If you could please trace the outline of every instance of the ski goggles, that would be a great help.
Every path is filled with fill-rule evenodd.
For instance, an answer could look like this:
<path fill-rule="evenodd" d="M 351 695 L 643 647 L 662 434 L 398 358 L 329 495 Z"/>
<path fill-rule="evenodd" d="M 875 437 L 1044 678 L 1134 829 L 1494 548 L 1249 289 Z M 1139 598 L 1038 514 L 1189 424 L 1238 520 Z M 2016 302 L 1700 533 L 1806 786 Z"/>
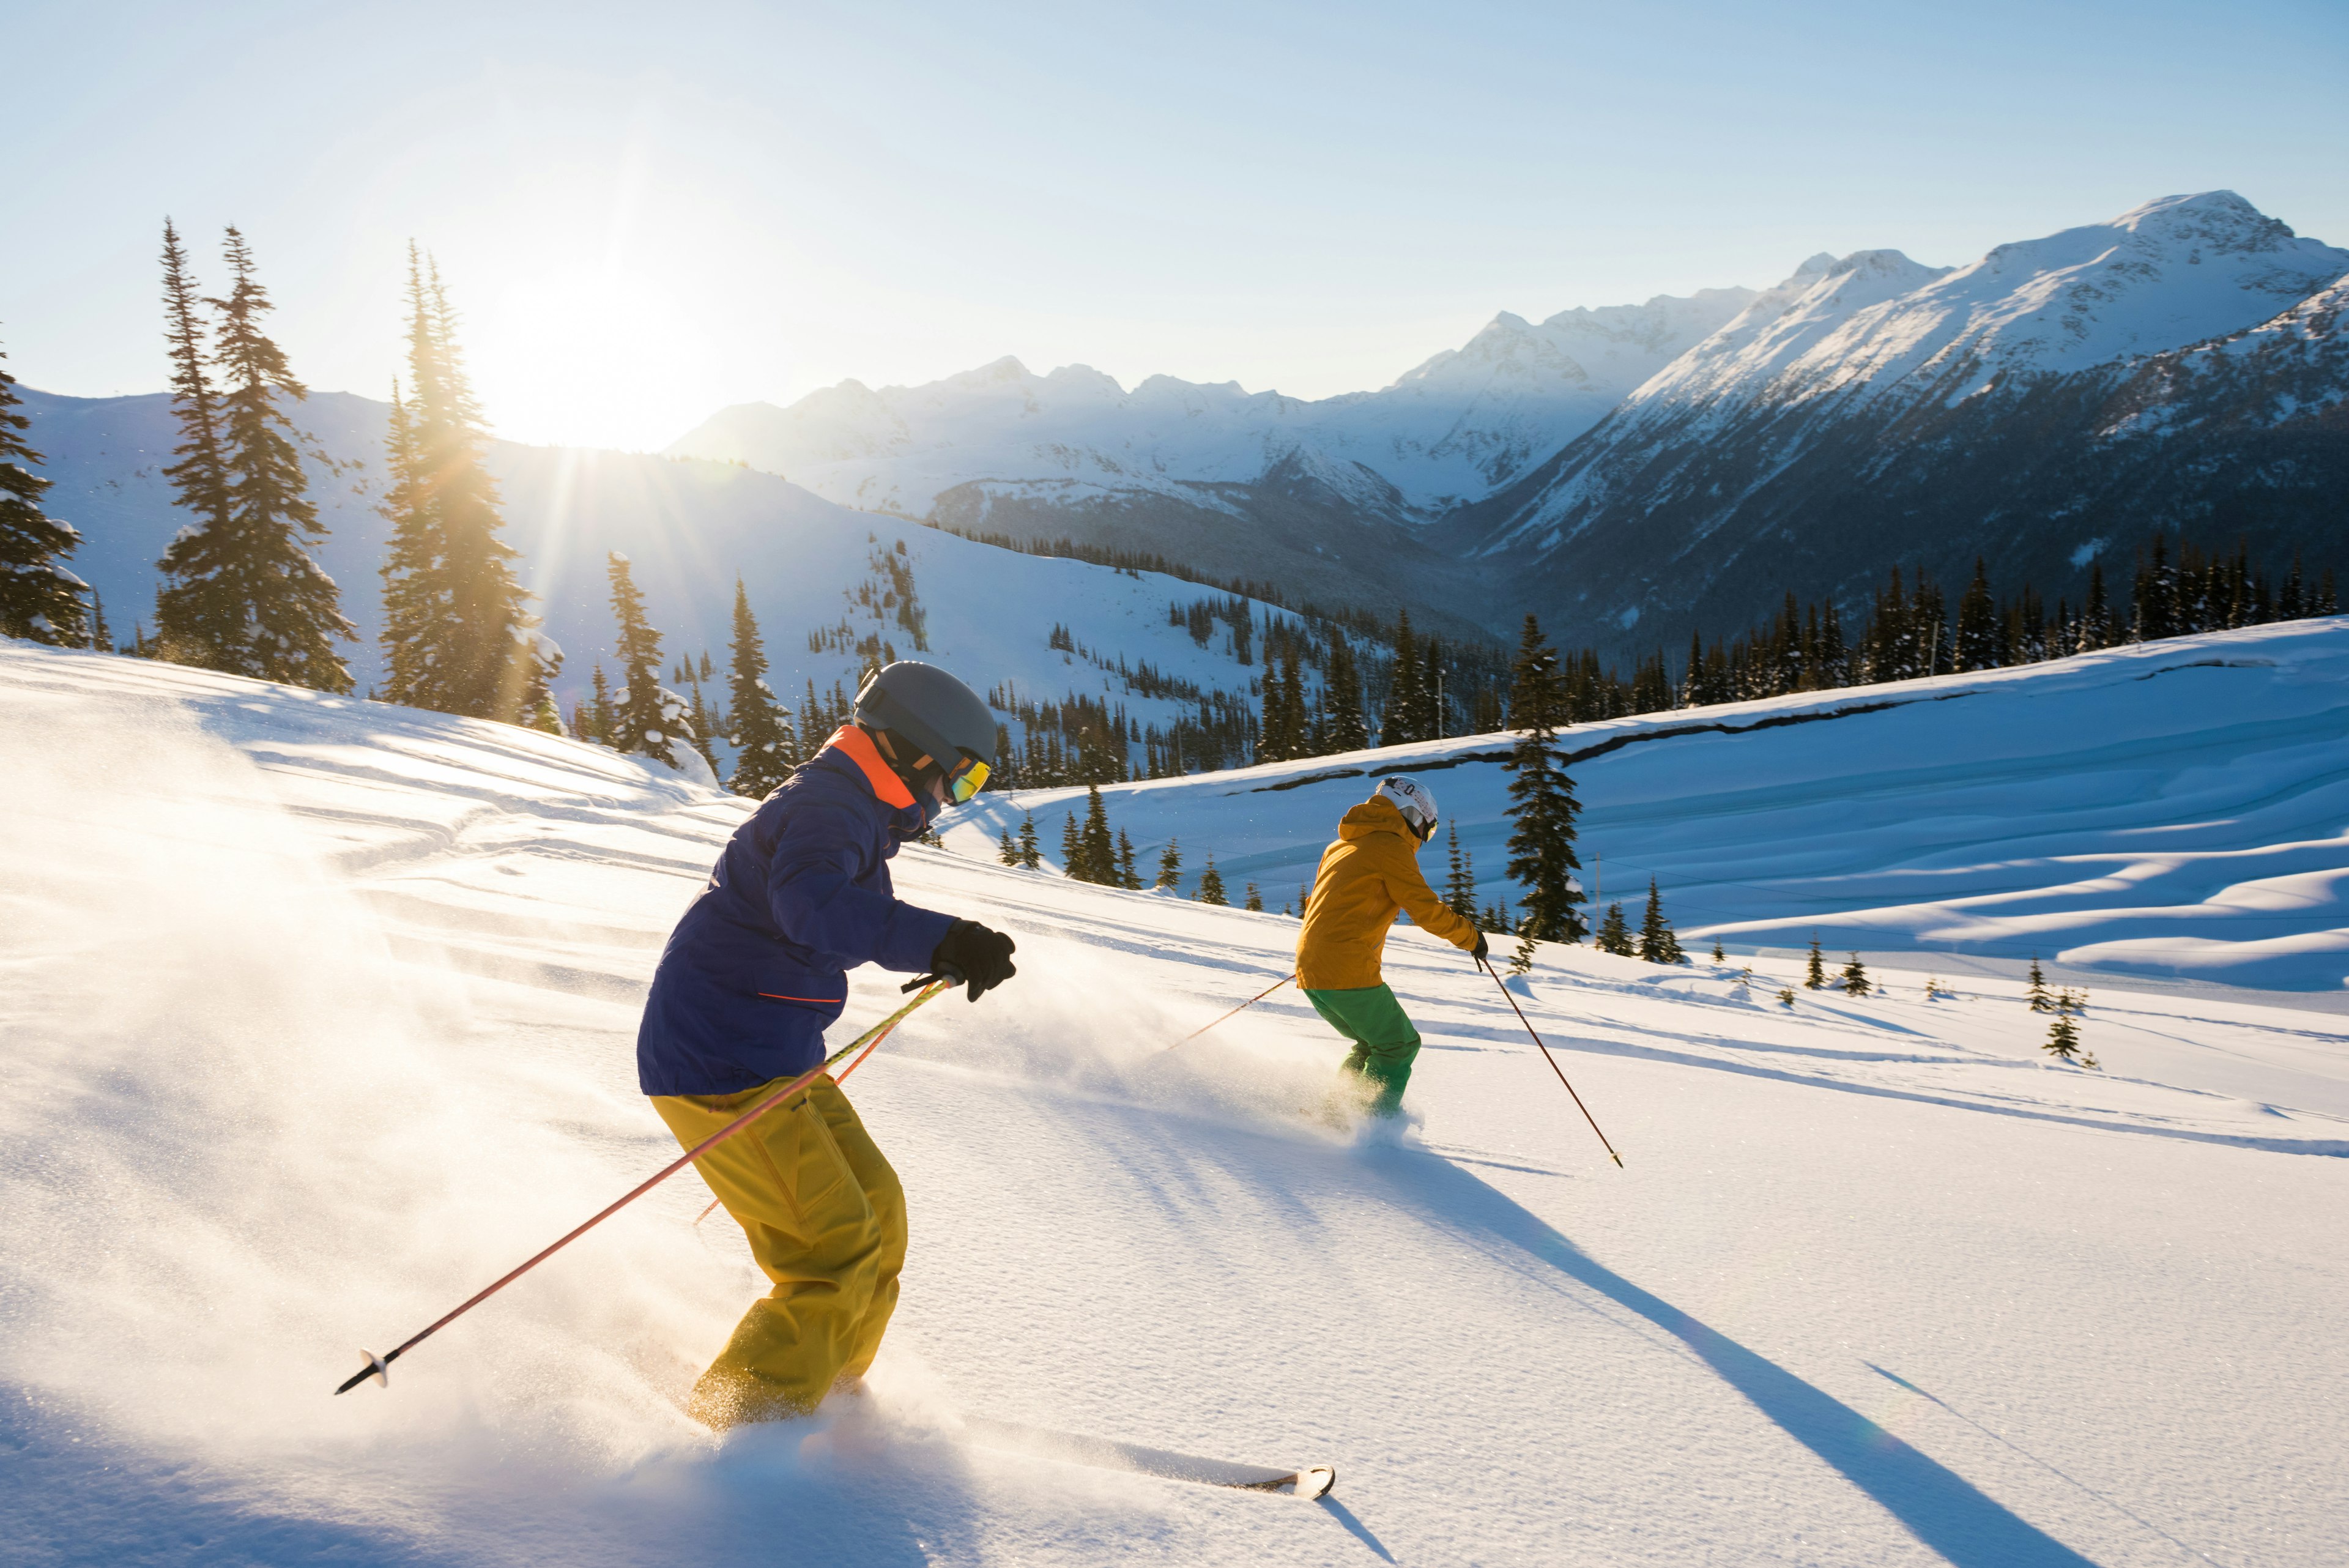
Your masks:
<path fill-rule="evenodd" d="M 943 779 L 944 789 L 951 803 L 957 805 L 967 803 L 984 788 L 991 772 L 988 763 L 965 753 L 956 767 L 945 773 Z"/>

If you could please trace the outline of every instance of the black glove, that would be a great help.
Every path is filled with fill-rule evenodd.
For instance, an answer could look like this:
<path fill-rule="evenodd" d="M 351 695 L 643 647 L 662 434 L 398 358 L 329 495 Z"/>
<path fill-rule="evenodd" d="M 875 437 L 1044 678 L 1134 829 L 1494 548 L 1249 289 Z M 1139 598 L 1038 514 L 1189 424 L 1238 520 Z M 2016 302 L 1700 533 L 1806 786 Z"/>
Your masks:
<path fill-rule="evenodd" d="M 968 985 L 968 1001 L 975 1002 L 985 992 L 1017 974 L 1011 957 L 1017 945 L 1010 937 L 968 919 L 957 919 L 936 948 L 929 962 L 936 976 Z"/>
<path fill-rule="evenodd" d="M 1475 944 L 1472 951 L 1472 959 L 1482 965 L 1487 959 L 1489 947 L 1485 933 L 1481 929 L 1477 931 Z"/>

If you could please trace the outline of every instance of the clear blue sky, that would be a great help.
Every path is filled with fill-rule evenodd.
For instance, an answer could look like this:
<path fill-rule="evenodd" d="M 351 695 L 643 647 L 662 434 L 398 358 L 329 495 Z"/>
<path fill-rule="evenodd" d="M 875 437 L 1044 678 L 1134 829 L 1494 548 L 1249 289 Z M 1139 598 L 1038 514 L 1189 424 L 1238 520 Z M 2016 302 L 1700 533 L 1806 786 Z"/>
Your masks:
<path fill-rule="evenodd" d="M 202 280 L 217 284 L 220 226 L 243 225 L 279 303 L 278 335 L 313 387 L 381 394 L 398 368 L 398 287 L 409 237 L 435 251 L 468 322 L 465 336 L 493 425 L 512 438 L 657 448 L 727 402 L 790 399 L 847 376 L 875 385 L 928 379 L 1012 353 L 1036 369 L 1084 361 L 1131 383 L 1155 371 L 1314 397 L 1380 385 L 1506 308 L 1530 317 L 1724 284 L 1769 285 L 1810 253 L 1889 245 L 1940 265 L 2174 192 L 2229 186 L 2304 234 L 2349 244 L 2349 6 L 2339 0 L 1921 5 L 71 5 L 22 0 L 0 9 L 12 178 L 0 203 L 0 345 L 28 384 L 81 395 L 159 389 L 164 382 L 154 253 L 167 212 L 195 244 Z"/>

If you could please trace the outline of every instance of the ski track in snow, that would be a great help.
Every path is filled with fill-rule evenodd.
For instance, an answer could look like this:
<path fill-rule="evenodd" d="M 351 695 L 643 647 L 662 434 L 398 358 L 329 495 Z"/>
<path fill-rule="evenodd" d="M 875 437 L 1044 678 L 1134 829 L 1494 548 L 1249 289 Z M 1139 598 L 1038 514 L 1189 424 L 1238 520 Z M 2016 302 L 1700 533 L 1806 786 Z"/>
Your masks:
<path fill-rule="evenodd" d="M 2106 1074 L 2044 1065 L 2011 971 L 1947 969 L 1960 995 L 1931 1003 L 1905 970 L 1884 999 L 1799 992 L 1795 957 L 1672 971 L 1550 949 L 1519 998 L 1628 1164 L 1611 1167 L 1489 982 L 1423 933 L 1399 931 L 1387 971 L 1428 1038 L 1410 1095 L 1423 1123 L 1401 1146 L 1349 1142 L 1290 1115 L 1320 1096 L 1340 1051 L 1293 990 L 1170 1052 L 1164 1045 L 1288 971 L 1294 920 L 1087 887 L 918 847 L 898 861 L 905 895 L 1014 931 L 1023 972 L 976 1008 L 950 996 L 916 1013 L 850 1084 L 911 1195 L 916 1234 L 904 1299 L 866 1402 L 713 1442 L 673 1405 L 760 1284 L 735 1231 L 684 1175 L 346 1398 L 332 1385 L 674 1155 L 634 1086 L 635 1014 L 662 940 L 747 804 L 571 741 L 153 664 L 0 644 L 6 1051 L 0 1053 L 0 1526 L 26 1562 L 837 1563 L 2335 1563 L 2349 1507 L 2335 1306 L 2349 1278 L 2349 1025 L 2274 992 L 2095 983 L 2085 1031 Z M 1335 1463 L 1339 1490 L 1317 1505 L 1070 1466 L 960 1439 L 968 1417 L 1255 1464 Z M 1249 775 L 1112 792 L 1112 820 L 1141 826 L 1153 791 L 1200 850 L 1247 812 L 1268 842 L 1317 842 L 1360 778 L 1254 794 Z M 1843 720 L 1721 738 L 1777 813 L 1830 814 L 1856 742 Z M 1610 842 L 1609 768 L 1667 779 L 1671 742 L 1624 747 L 1585 770 L 1586 834 Z M 2094 852 L 2096 833 L 2152 833 L 2153 807 L 2116 826 L 2046 818 L 2047 859 Z M 2001 678 L 2051 701 L 2113 681 L 2075 665 Z M 847 1028 L 895 1004 L 891 977 L 856 975 Z M 1465 765 L 1433 779 L 1464 819 L 1481 810 Z M 983 840 L 1019 800 L 987 803 L 948 842 Z M 1776 833 L 1788 877 L 1832 840 Z M 1906 730 L 1877 743 L 1934 788 Z M 1689 834 L 1726 833 L 1692 789 Z"/>

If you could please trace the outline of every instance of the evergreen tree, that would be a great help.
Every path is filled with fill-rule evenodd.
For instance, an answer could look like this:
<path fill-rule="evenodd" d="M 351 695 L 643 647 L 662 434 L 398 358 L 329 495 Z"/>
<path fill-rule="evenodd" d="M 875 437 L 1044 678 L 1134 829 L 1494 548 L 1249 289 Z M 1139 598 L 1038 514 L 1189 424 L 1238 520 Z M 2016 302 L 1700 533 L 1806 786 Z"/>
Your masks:
<path fill-rule="evenodd" d="M 1826 983 L 1823 957 L 1819 938 L 1815 931 L 1809 946 L 1804 988 L 1814 990 L 1823 989 Z"/>
<path fill-rule="evenodd" d="M 1664 912 L 1656 878 L 1651 877 L 1650 891 L 1638 946 L 1638 956 L 1650 962 L 1678 965 L 1687 961 Z"/>
<path fill-rule="evenodd" d="M 39 499 L 53 482 L 30 472 L 43 458 L 17 432 L 29 429 L 29 417 L 12 411 L 20 405 L 14 377 L 0 368 L 0 636 L 28 639 L 58 646 L 78 647 L 91 641 L 91 633 L 79 596 L 83 584 L 59 562 L 77 548 L 80 537 L 73 525 L 46 514 Z"/>
<path fill-rule="evenodd" d="M 733 616 L 729 694 L 730 731 L 728 738 L 738 753 L 735 771 L 728 780 L 728 788 L 739 794 L 762 799 L 783 782 L 800 763 L 798 746 L 788 711 L 781 706 L 764 679 L 769 668 L 761 634 L 747 598 L 746 587 L 739 575 Z"/>
<path fill-rule="evenodd" d="M 1974 576 L 1961 600 L 1956 635 L 1956 664 L 1961 672 L 1992 669 L 2002 664 L 2002 639 L 1986 576 L 1985 562 L 1978 556 Z"/>
<path fill-rule="evenodd" d="M 1228 906 L 1224 882 L 1210 854 L 1207 857 L 1195 901 L 1218 906 Z"/>
<path fill-rule="evenodd" d="M 1264 912 L 1264 905 L 1259 889 L 1254 882 L 1245 884 L 1245 898 L 1244 908 L 1250 912 Z"/>
<path fill-rule="evenodd" d="M 999 841 L 999 863 L 1009 867 L 1018 867 L 1021 863 L 1020 847 L 1015 840 L 1011 829 L 1006 827 L 1000 831 Z"/>
<path fill-rule="evenodd" d="M 523 726 L 559 737 L 568 733 L 561 716 L 559 706 L 550 690 L 540 692 L 523 719 Z"/>
<path fill-rule="evenodd" d="M 2051 1001 L 2040 963 L 2034 952 L 2030 964 L 2026 994 L 2030 1011 L 2040 1012 L 2051 1011 Z"/>
<path fill-rule="evenodd" d="M 1390 690 L 1382 717 L 1379 743 L 1384 747 L 1422 740 L 1414 723 L 1422 705 L 1420 692 L 1421 668 L 1417 645 L 1411 629 L 1408 610 L 1400 611 Z"/>
<path fill-rule="evenodd" d="M 1090 880 L 1084 874 L 1084 857 L 1081 830 L 1075 815 L 1072 811 L 1065 816 L 1061 842 L 1063 876 L 1072 879 Z"/>
<path fill-rule="evenodd" d="M 1509 964 L 1510 973 L 1520 975 L 1530 974 L 1536 954 L 1536 940 L 1520 922 L 1517 933 L 1517 940 L 1513 950 Z"/>
<path fill-rule="evenodd" d="M 91 621 L 90 646 L 96 650 L 111 653 L 116 651 L 108 620 L 104 611 L 101 598 L 93 587 L 90 615 Z M 0 489 L 5 489 L 5 481 L 0 481 Z M 32 460 L 38 461 L 36 455 Z"/>
<path fill-rule="evenodd" d="M 2078 1000 L 2069 989 L 2057 992 L 2049 1010 L 2055 1014 L 2050 1026 L 2048 1038 L 2043 1048 L 2058 1059 L 2069 1063 L 2074 1061 L 2081 1047 L 2080 1033 L 2073 1016 L 2078 1009 Z"/>
<path fill-rule="evenodd" d="M 1863 997 L 1869 993 L 1871 985 L 1858 954 L 1854 951 L 1841 972 L 1841 990 L 1853 997 Z"/>
<path fill-rule="evenodd" d="M 1171 836 L 1159 858 L 1156 877 L 1154 886 L 1158 889 L 1173 890 L 1178 888 L 1181 861 L 1178 840 Z"/>
<path fill-rule="evenodd" d="M 1725 953 L 1722 943 L 1717 938 L 1713 944 L 1710 957 L 1715 964 L 1725 962 Z"/>
<path fill-rule="evenodd" d="M 646 619 L 641 593 L 633 583 L 630 559 L 619 551 L 606 553 L 611 600 L 618 628 L 616 649 L 620 659 L 624 684 L 616 695 L 610 744 L 622 753 L 645 754 L 671 766 L 677 765 L 672 741 L 678 738 L 682 715 L 671 711 L 671 696 L 659 684 L 660 637 Z"/>
<path fill-rule="evenodd" d="M 173 487 L 174 504 L 189 509 L 196 520 L 181 531 L 227 539 L 233 530 L 230 486 L 221 434 L 218 401 L 207 368 L 212 358 L 209 334 L 197 311 L 202 302 L 174 227 L 167 217 L 162 258 L 171 408 L 181 439 L 173 451 L 177 461 L 161 470 Z M 174 610 L 176 620 L 193 623 L 185 657 L 194 661 L 204 647 L 229 642 L 237 617 L 222 585 L 208 585 L 202 589 L 190 583 Z M 166 639 L 160 622 L 155 641 L 159 650 Z"/>
<path fill-rule="evenodd" d="M 614 744 L 616 715 L 607 680 L 599 664 L 594 668 L 591 680 L 592 702 L 590 712 L 592 728 L 583 728 L 583 736 L 608 746 Z"/>
<path fill-rule="evenodd" d="M 1032 814 L 1025 814 L 1019 832 L 1019 852 L 1018 864 L 1023 868 L 1032 870 L 1040 869 L 1041 864 L 1040 842 Z"/>
<path fill-rule="evenodd" d="M 1475 889 L 1472 857 L 1461 848 L 1458 838 L 1456 821 L 1447 821 L 1447 843 L 1449 865 L 1445 886 L 1444 903 L 1452 911 L 1473 923 L 1476 919 Z"/>
<path fill-rule="evenodd" d="M 1326 744 L 1330 752 L 1346 752 L 1365 749 L 1370 742 L 1362 711 L 1361 680 L 1357 661 L 1344 631 L 1332 628 L 1330 658 L 1324 678 L 1324 696 L 1327 716 Z"/>
<path fill-rule="evenodd" d="M 1574 846 L 1578 805 L 1554 737 L 1565 704 L 1556 659 L 1532 615 L 1527 616 L 1514 670 L 1509 716 L 1521 735 L 1506 768 L 1515 775 L 1508 787 L 1513 830 L 1507 842 L 1507 875 L 1522 888 L 1522 929 L 1537 940 L 1580 941 L 1588 931 L 1576 906 L 1580 890 L 1574 876 L 1580 867 Z"/>
<path fill-rule="evenodd" d="M 383 512 L 393 526 L 385 566 L 386 697 L 391 701 L 468 716 L 511 719 L 533 680 L 533 626 L 514 570 L 515 550 L 502 540 L 499 493 L 482 459 L 487 437 L 455 336 L 457 318 L 439 273 L 410 244 L 409 261 L 408 397 L 396 397 L 386 455 L 391 471 Z M 643 684 L 657 691 L 657 661 Z"/>
<path fill-rule="evenodd" d="M 1088 784 L 1085 821 L 1080 837 L 1080 853 L 1082 864 L 1081 879 L 1097 884 L 1114 886 L 1118 882 L 1115 844 L 1098 784 Z"/>
<path fill-rule="evenodd" d="M 1416 701 L 1410 721 L 1415 740 L 1443 739 L 1448 727 L 1444 711 L 1447 701 L 1440 639 L 1431 635 L 1423 645 L 1420 675 L 1414 694 Z"/>
<path fill-rule="evenodd" d="M 1628 958 L 1637 956 L 1637 948 L 1621 905 L 1618 902 L 1610 905 L 1601 923 L 1594 943 L 1599 951 Z"/>
<path fill-rule="evenodd" d="M 688 711 L 688 731 L 686 738 L 709 766 L 714 778 L 721 777 L 721 764 L 712 740 L 719 728 L 708 708 L 699 684 L 696 681 Z"/>
<path fill-rule="evenodd" d="M 1136 867 L 1134 847 L 1125 830 L 1120 828 L 1116 834 L 1115 884 L 1125 890 L 1141 890 L 1143 884 Z"/>
<path fill-rule="evenodd" d="M 2076 651 L 2088 651 L 2112 645 L 2115 640 L 2113 624 L 2099 561 L 2092 561 L 2088 597 L 2080 620 Z"/>
<path fill-rule="evenodd" d="M 333 646 L 356 635 L 338 608 L 339 590 L 303 547 L 324 537 L 282 400 L 307 398 L 278 346 L 261 330 L 261 317 L 272 308 L 241 232 L 230 226 L 223 247 L 233 280 L 228 296 L 204 299 L 219 319 L 210 363 L 222 373 L 216 392 L 207 389 L 215 423 L 209 445 L 219 470 L 207 480 L 222 488 L 208 499 L 212 518 L 175 538 L 158 565 L 168 579 L 156 599 L 159 633 L 171 658 L 203 667 L 338 692 L 351 690 L 351 676 Z M 177 241 L 167 226 L 167 300 L 174 291 L 170 254 Z M 184 336 L 191 322 L 174 324 L 168 337 Z M 182 267 L 176 288 L 190 287 Z"/>

